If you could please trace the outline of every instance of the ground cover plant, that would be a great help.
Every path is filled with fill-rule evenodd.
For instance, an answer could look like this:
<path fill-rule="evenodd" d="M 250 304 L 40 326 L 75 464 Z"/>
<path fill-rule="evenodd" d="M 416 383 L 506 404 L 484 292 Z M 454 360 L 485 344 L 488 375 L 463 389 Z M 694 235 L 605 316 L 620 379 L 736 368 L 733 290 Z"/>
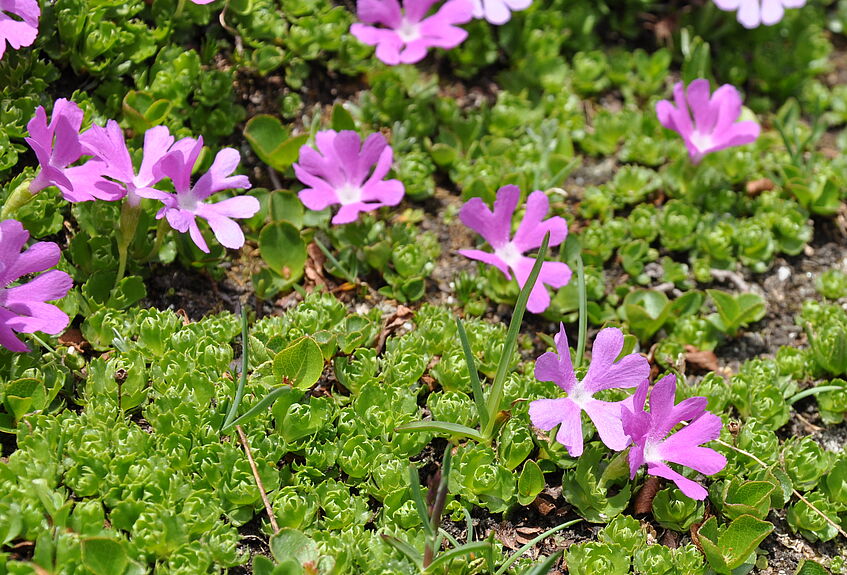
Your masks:
<path fill-rule="evenodd" d="M 149 0 L 0 0 L 0 574 L 521 574 L 766 575 L 847 573 L 847 214 L 845 207 L 847 4 L 837 0 Z"/>

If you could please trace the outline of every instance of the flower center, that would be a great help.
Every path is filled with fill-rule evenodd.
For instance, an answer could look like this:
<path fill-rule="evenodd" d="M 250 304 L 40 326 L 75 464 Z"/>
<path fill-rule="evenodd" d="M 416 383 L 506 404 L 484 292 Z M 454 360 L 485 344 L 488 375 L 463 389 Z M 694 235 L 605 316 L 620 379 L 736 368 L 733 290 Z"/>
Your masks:
<path fill-rule="evenodd" d="M 578 382 L 574 387 L 571 392 L 568 393 L 568 398 L 581 408 L 583 408 L 584 404 L 593 398 L 592 394 L 582 387 L 581 382 Z"/>
<path fill-rule="evenodd" d="M 514 268 L 520 260 L 522 254 L 520 250 L 515 246 L 513 242 L 510 242 L 499 249 L 495 250 L 498 256 L 510 267 Z"/>
<path fill-rule="evenodd" d="M 362 191 L 360 187 L 346 183 L 341 187 L 336 190 L 336 195 L 339 201 L 342 205 L 346 205 L 360 201 Z"/>
<path fill-rule="evenodd" d="M 198 205 L 198 202 L 193 192 L 189 191 L 188 193 L 181 194 L 177 194 L 177 202 L 180 209 L 188 211 L 193 213 Z"/>
<path fill-rule="evenodd" d="M 712 134 L 708 133 L 702 133 L 695 130 L 691 133 L 690 138 L 691 142 L 697 149 L 701 151 L 705 151 L 711 149 L 714 145 Z"/>
<path fill-rule="evenodd" d="M 660 449 L 660 443 L 653 442 L 648 440 L 644 448 L 644 462 L 657 462 L 662 460 Z"/>
<path fill-rule="evenodd" d="M 420 38 L 421 34 L 419 24 L 410 22 L 404 18 L 403 19 L 400 26 L 396 31 L 401 40 L 405 43 L 411 42 Z"/>

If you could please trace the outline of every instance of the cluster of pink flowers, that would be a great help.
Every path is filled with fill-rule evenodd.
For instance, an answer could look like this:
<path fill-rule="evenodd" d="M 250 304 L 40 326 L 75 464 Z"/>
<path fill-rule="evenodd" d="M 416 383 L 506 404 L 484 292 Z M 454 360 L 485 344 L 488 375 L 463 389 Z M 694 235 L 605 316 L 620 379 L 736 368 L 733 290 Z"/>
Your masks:
<path fill-rule="evenodd" d="M 510 19 L 512 11 L 526 9 L 533 0 L 446 0 L 436 11 L 431 10 L 438 0 L 402 0 L 402 4 L 397 0 L 358 0 L 357 13 L 361 22 L 351 25 L 351 33 L 362 42 L 376 47 L 376 57 L 388 65 L 416 63 L 423 59 L 430 48 L 452 49 L 462 43 L 467 37 L 467 32 L 460 27 L 475 18 L 484 18 L 493 24 L 503 24 Z"/>
<path fill-rule="evenodd" d="M 564 398 L 535 400 L 530 404 L 529 413 L 533 425 L 546 431 L 559 426 L 556 439 L 565 446 L 572 457 L 583 453 L 582 411 L 594 424 L 601 441 L 612 450 L 621 451 L 632 445 L 628 454 L 632 479 L 639 468 L 646 463 L 648 473 L 674 481 L 684 494 L 694 499 L 703 500 L 708 493 L 702 486 L 669 467 L 668 463 L 683 465 L 707 475 L 716 473 L 725 467 L 727 462 L 724 456 L 711 449 L 699 445 L 717 438 L 721 428 L 721 419 L 705 410 L 707 400 L 703 397 L 688 398 L 675 405 L 676 377 L 670 374 L 654 384 L 650 399 L 649 411 L 645 409 L 649 382 L 650 367 L 647 359 L 638 354 L 629 354 L 616 361 L 623 348 L 624 337 L 618 328 L 607 328 L 600 331 L 595 339 L 591 363 L 584 378 L 578 381 L 573 367 L 564 326 L 560 325 L 560 330 L 555 339 L 557 353 L 547 352 L 537 359 L 534 376 L 540 381 L 553 382 L 567 394 Z M 606 402 L 593 397 L 601 390 L 623 389 L 637 387 L 635 394 L 622 401 Z M 673 428 L 684 421 L 691 421 L 686 427 L 672 434 Z"/>
<path fill-rule="evenodd" d="M 32 45 L 38 35 L 38 26 L 40 15 L 40 8 L 37 0 L 0 0 L 0 60 L 5 52 L 7 43 L 14 49 Z"/>
<path fill-rule="evenodd" d="M 69 317 L 57 307 L 45 302 L 65 297 L 72 285 L 71 277 L 67 273 L 58 270 L 44 271 L 58 264 L 60 257 L 60 249 L 57 244 L 50 242 L 38 242 L 23 250 L 30 234 L 18 220 L 8 219 L 0 222 L 0 346 L 15 352 L 25 352 L 29 349 L 13 332 L 32 333 L 39 331 L 55 335 L 61 333 L 68 325 Z M 18 283 L 21 277 L 45 271 L 27 283 Z"/>
<path fill-rule="evenodd" d="M 247 189 L 251 184 L 246 176 L 231 176 L 241 159 L 237 150 L 227 148 L 219 151 L 210 169 L 191 186 L 191 175 L 202 148 L 202 138 L 183 138 L 176 141 L 165 126 L 153 127 L 145 133 L 142 162 L 136 173 L 121 128 L 113 119 L 104 127 L 95 125 L 80 134 L 84 113 L 75 103 L 61 99 L 56 101 L 49 124 L 43 107 L 38 108 L 34 117 L 28 124 L 29 136 L 26 140 L 35 152 L 41 168 L 30 185 L 30 192 L 36 193 L 51 185 L 57 186 L 66 200 L 76 202 L 99 200 L 114 201 L 125 198 L 130 205 L 138 205 L 142 198 L 151 198 L 163 202 L 156 218 L 166 218 L 173 228 L 183 233 L 188 232 L 197 246 L 207 254 L 209 250 L 195 218 L 205 219 L 220 243 L 228 248 L 240 248 L 244 242 L 243 232 L 231 218 L 249 218 L 259 210 L 259 200 L 250 196 L 239 196 L 216 203 L 205 201 L 216 192 L 232 189 Z M 168 193 L 154 187 L 166 178 L 172 181 L 175 193 Z M 82 159 L 82 164 L 71 166 Z"/>

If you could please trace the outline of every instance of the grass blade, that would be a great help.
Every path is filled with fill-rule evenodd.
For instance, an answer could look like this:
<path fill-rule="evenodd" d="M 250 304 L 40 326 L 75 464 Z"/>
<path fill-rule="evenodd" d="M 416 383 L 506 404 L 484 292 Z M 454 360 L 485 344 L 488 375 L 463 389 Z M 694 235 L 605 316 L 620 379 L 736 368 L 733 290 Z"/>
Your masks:
<path fill-rule="evenodd" d="M 488 416 L 487 424 L 482 427 L 482 436 L 487 440 L 491 437 L 504 392 L 504 386 L 511 358 L 516 346 L 516 342 L 520 329 L 522 320 L 530 294 L 536 282 L 546 255 L 551 233 L 547 232 L 540 247 L 531 271 L 525 284 L 521 290 L 510 322 L 502 354 L 491 390 L 486 405 Z"/>
<path fill-rule="evenodd" d="M 462 346 L 470 377 L 474 402 L 477 408 L 480 425 L 483 429 L 488 424 L 488 412 L 486 406 L 484 395 L 468 338 L 461 319 L 457 317 L 456 319 L 458 332 Z"/>
<path fill-rule="evenodd" d="M 452 436 L 466 437 L 483 443 L 485 439 L 477 430 L 458 424 L 450 422 L 434 421 L 416 421 L 395 428 L 395 432 L 406 433 L 424 431 L 431 431 L 446 434 Z"/>
<path fill-rule="evenodd" d="M 233 402 L 221 427 L 221 431 L 232 426 L 243 397 L 249 365 L 249 350 L 248 331 L 247 306 L 242 305 L 241 314 L 242 340 L 242 359 L 241 374 Z"/>

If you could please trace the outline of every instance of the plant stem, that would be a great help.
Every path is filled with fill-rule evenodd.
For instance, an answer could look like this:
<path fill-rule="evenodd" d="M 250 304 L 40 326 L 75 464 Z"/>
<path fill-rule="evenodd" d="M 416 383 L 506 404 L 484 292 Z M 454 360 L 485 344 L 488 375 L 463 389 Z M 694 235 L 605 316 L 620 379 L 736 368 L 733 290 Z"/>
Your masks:
<path fill-rule="evenodd" d="M 124 200 L 121 210 L 119 226 L 119 231 L 117 240 L 119 259 L 119 266 L 117 275 L 116 284 L 124 277 L 128 256 L 128 251 L 134 237 L 138 225 L 141 209 L 139 204 L 133 205 L 130 201 Z"/>
<path fill-rule="evenodd" d="M 828 386 L 814 386 L 806 389 L 798 393 L 787 399 L 787 403 L 791 405 L 804 398 L 809 396 L 832 391 L 847 391 L 847 388 L 842 386 L 835 386 L 832 385 Z"/>
<path fill-rule="evenodd" d="M 312 240 L 330 261 L 342 274 L 347 281 L 354 284 L 357 282 L 357 278 L 345 268 L 321 241 L 315 236 Z"/>
<path fill-rule="evenodd" d="M 574 368 L 578 369 L 583 362 L 586 344 L 587 332 L 587 297 L 585 281 L 584 265 L 581 254 L 577 254 L 577 268 L 578 308 L 579 317 L 578 318 L 578 340 L 576 354 L 574 361 Z"/>
<path fill-rule="evenodd" d="M 238 433 L 244 450 L 247 457 L 256 483 L 258 488 L 267 514 L 275 535 L 279 533 L 280 529 L 275 517 L 257 468 L 246 436 L 241 426 L 239 424 L 236 428 Z"/>
<path fill-rule="evenodd" d="M 30 180 L 25 180 L 11 191 L 5 202 L 0 210 L 0 220 L 8 219 L 14 216 L 19 209 L 31 201 L 35 195 L 30 190 Z"/>

